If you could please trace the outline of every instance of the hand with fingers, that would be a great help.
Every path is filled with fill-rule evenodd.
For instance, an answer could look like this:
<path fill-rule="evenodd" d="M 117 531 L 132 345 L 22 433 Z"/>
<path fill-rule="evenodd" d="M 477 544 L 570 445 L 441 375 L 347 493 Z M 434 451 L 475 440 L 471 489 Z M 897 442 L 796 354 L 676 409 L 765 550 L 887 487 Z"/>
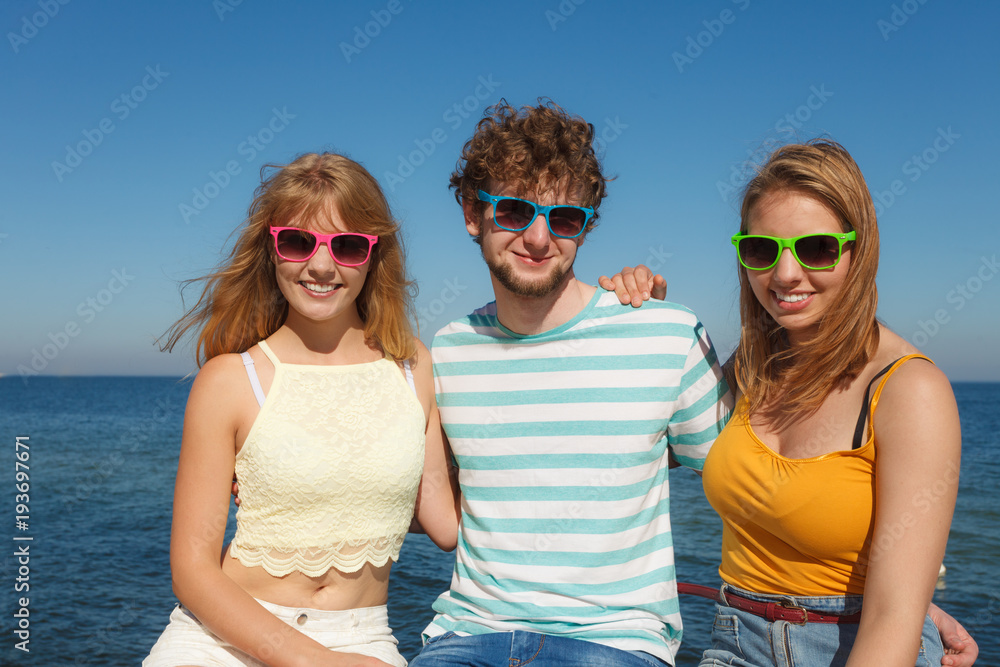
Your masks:
<path fill-rule="evenodd" d="M 610 278 L 602 275 L 599 279 L 600 286 L 609 291 L 614 291 L 623 305 L 630 304 L 634 307 L 640 307 L 643 302 L 650 299 L 665 300 L 667 292 L 667 281 L 661 274 L 655 274 L 645 265 L 641 264 L 633 268 L 627 266 Z"/>

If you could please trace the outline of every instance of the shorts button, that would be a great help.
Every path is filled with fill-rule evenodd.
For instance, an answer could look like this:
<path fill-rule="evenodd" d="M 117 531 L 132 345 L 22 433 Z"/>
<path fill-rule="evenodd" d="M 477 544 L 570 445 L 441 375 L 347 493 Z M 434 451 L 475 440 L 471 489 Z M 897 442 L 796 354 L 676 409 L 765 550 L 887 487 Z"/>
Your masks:
<path fill-rule="evenodd" d="M 303 613 L 300 613 L 296 618 L 296 622 L 299 626 L 303 625 L 307 622 L 308 618 L 307 614 Z"/>

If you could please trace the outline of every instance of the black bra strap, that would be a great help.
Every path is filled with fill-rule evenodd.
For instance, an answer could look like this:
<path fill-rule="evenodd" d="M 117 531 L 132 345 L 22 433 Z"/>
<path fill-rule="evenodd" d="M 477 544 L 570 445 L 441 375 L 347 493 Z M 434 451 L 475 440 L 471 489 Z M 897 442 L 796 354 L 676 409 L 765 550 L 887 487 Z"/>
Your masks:
<path fill-rule="evenodd" d="M 902 357 L 888 365 L 874 376 L 866 389 L 863 406 L 856 427 L 853 439 L 852 449 L 859 449 L 862 443 L 864 432 L 864 427 L 868 417 L 870 409 L 869 395 L 872 386 L 875 382 L 892 368 Z"/>

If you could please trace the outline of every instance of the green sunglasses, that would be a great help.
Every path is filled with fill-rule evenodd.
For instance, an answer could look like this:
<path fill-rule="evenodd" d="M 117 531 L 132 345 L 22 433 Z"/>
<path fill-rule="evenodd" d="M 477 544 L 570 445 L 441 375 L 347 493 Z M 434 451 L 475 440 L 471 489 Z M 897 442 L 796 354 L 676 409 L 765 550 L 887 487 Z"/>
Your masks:
<path fill-rule="evenodd" d="M 806 269 L 817 270 L 828 269 L 837 265 L 840 261 L 844 243 L 856 241 L 856 231 L 840 234 L 813 234 L 790 238 L 782 238 L 759 235 L 745 235 L 737 234 L 732 237 L 732 243 L 737 248 L 739 260 L 742 266 L 751 270 L 766 270 L 776 266 L 784 248 L 790 249 L 797 262 Z"/>

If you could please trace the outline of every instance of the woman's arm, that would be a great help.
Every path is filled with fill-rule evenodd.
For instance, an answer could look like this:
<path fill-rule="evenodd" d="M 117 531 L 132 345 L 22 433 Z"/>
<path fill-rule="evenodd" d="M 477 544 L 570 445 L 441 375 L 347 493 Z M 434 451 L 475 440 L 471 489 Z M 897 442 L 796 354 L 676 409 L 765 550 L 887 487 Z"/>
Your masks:
<path fill-rule="evenodd" d="M 961 443 L 959 418 L 954 396 L 947 378 L 937 367 L 920 360 L 907 361 L 886 383 L 873 419 L 876 436 L 876 512 L 872 545 L 868 557 L 862 619 L 848 665 L 911 666 L 916 662 L 921 630 L 944 554 L 957 494 Z"/>
<path fill-rule="evenodd" d="M 457 543 L 457 534 L 460 515 L 460 495 L 456 472 L 451 463 L 451 453 L 441 426 L 439 412 L 436 404 L 430 354 L 426 347 L 418 341 L 418 353 L 413 366 L 414 378 L 419 398 L 424 406 L 427 417 L 424 466 L 415 508 L 415 521 L 440 549 L 452 551 Z"/>
<path fill-rule="evenodd" d="M 654 275 L 650 269 L 644 265 L 640 264 L 634 268 L 627 266 L 610 278 L 606 276 L 600 276 L 598 281 L 600 286 L 609 291 L 615 291 L 622 305 L 630 304 L 634 307 L 640 307 L 642 302 L 651 298 L 661 300 L 665 300 L 667 292 L 667 283 L 661 274 Z"/>
<path fill-rule="evenodd" d="M 270 665 L 380 665 L 384 663 L 365 657 L 333 652 L 279 620 L 222 572 L 221 562 L 223 545 L 235 459 L 237 429 L 241 418 L 239 411 L 240 397 L 252 401 L 242 362 L 236 355 L 224 355 L 208 361 L 195 378 L 186 408 L 180 458 L 176 480 L 170 554 L 173 588 L 178 599 L 210 630 L 239 649 Z"/>

